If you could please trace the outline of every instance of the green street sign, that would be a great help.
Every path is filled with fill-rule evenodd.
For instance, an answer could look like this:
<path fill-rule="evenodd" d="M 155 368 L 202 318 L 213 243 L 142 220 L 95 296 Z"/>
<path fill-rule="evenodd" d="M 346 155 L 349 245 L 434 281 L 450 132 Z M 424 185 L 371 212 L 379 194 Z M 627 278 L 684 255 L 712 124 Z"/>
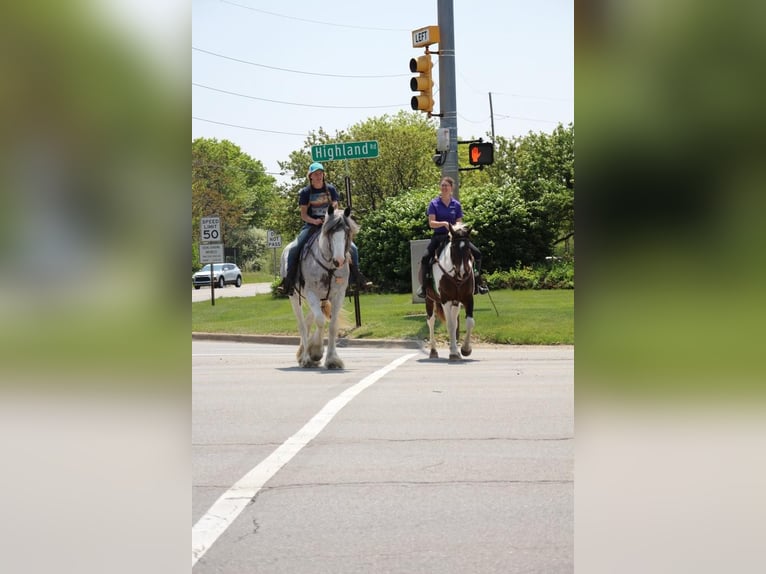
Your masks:
<path fill-rule="evenodd" d="M 378 157 L 379 153 L 378 141 L 373 140 L 369 141 L 347 142 L 332 144 L 315 145 L 311 147 L 312 161 L 329 161 L 349 159 L 361 159 Z"/>

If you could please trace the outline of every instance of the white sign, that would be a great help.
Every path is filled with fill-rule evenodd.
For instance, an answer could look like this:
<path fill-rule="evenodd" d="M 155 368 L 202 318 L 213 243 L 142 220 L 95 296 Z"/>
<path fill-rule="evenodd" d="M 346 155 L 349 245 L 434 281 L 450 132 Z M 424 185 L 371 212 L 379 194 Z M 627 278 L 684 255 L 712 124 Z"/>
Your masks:
<path fill-rule="evenodd" d="M 276 248 L 281 247 L 282 243 L 281 236 L 277 235 L 275 231 L 271 230 L 267 230 L 267 239 L 269 248 Z"/>
<path fill-rule="evenodd" d="M 437 130 L 437 151 L 450 151 L 450 137 L 449 128 L 441 128 Z"/>
<path fill-rule="evenodd" d="M 213 243 L 211 244 L 200 244 L 200 262 L 204 264 L 207 263 L 224 263 L 224 247 L 223 243 Z"/>
<path fill-rule="evenodd" d="M 222 241 L 220 229 L 220 217 L 203 217 L 200 221 L 201 242 L 218 242 Z"/>
<path fill-rule="evenodd" d="M 412 44 L 414 48 L 428 46 L 436 43 L 440 43 L 440 34 L 438 26 L 429 26 L 412 31 Z"/>

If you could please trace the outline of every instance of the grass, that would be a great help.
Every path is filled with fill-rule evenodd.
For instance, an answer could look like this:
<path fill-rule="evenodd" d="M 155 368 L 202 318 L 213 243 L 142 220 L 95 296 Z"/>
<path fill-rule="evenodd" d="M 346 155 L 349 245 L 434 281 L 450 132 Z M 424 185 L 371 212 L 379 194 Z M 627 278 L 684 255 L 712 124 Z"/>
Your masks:
<path fill-rule="evenodd" d="M 488 343 L 538 345 L 574 344 L 574 290 L 499 290 L 487 296 L 476 296 L 474 314 L 475 322 L 474 340 Z M 276 299 L 269 295 L 259 295 L 252 297 L 230 297 L 217 299 L 214 306 L 207 302 L 192 303 L 192 331 L 197 332 L 272 335 L 297 335 L 296 322 L 288 299 Z M 410 294 L 361 294 L 360 299 L 361 327 L 356 326 L 353 300 L 346 298 L 341 319 L 340 336 L 354 339 L 390 339 L 423 340 L 429 338 L 424 304 L 412 304 Z M 443 342 L 446 338 L 445 327 L 437 320 L 437 337 Z M 461 331 L 464 325 L 464 315 L 461 311 Z M 496 315 L 492 300 L 497 308 Z"/>

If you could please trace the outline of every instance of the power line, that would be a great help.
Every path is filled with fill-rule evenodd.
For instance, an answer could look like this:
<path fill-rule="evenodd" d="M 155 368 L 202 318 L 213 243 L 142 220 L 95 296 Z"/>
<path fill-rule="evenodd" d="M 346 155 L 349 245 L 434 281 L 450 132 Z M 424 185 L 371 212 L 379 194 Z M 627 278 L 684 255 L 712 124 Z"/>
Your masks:
<path fill-rule="evenodd" d="M 561 122 L 557 121 L 540 119 L 527 117 L 514 116 L 503 114 L 499 114 L 495 113 L 495 118 L 499 120 L 511 119 L 518 120 L 538 122 L 556 124 Z M 490 115 L 481 120 L 473 120 L 469 119 L 462 115 L 461 113 L 456 114 L 463 120 L 469 123 L 475 124 L 479 124 L 484 123 L 490 120 Z"/>
<path fill-rule="evenodd" d="M 563 102 L 572 102 L 574 98 L 560 98 L 541 96 L 531 96 L 519 94 L 512 93 L 498 92 L 492 91 L 493 97 L 494 95 L 503 96 L 507 96 L 511 97 L 520 98 L 542 100 L 554 101 Z"/>
<path fill-rule="evenodd" d="M 405 107 L 405 104 L 382 105 L 374 106 L 340 106 L 330 105 L 308 104 L 296 102 L 288 102 L 279 100 L 275 100 L 253 96 L 225 90 L 208 86 L 194 82 L 192 82 L 192 85 L 218 92 L 256 100 L 287 105 L 306 107 L 332 109 L 370 109 L 393 108 L 400 108 Z"/>
<path fill-rule="evenodd" d="M 465 84 L 475 93 L 486 94 L 490 92 L 494 95 L 528 99 L 553 101 L 564 102 L 572 102 L 574 98 L 561 98 L 542 96 L 536 96 L 526 95 L 504 92 L 499 92 L 492 90 L 487 90 L 487 91 L 476 89 L 463 73 L 458 72 L 458 74 Z"/>
<path fill-rule="evenodd" d="M 256 128 L 234 124 L 216 121 L 194 116 L 191 118 L 196 120 L 220 125 L 237 128 L 244 129 L 261 132 L 278 134 L 299 136 L 304 137 L 308 137 L 308 134 L 302 133 L 289 132 L 270 130 Z"/>
<path fill-rule="evenodd" d="M 373 78 L 391 78 L 407 76 L 410 74 L 373 75 L 351 75 L 324 73 L 320 73 L 303 71 L 266 65 L 246 60 L 236 58 L 191 46 L 193 50 L 229 60 L 250 65 L 274 70 L 307 75 L 327 77 L 368 79 Z"/>
<path fill-rule="evenodd" d="M 290 16 L 285 15 L 259 9 L 226 0 L 222 0 L 220 2 L 229 4 L 253 11 L 278 17 L 293 20 L 326 26 L 330 26 L 363 30 L 367 30 L 391 32 L 408 32 L 411 30 L 407 29 L 383 28 L 352 25 L 340 24 L 333 22 L 327 22 Z"/>

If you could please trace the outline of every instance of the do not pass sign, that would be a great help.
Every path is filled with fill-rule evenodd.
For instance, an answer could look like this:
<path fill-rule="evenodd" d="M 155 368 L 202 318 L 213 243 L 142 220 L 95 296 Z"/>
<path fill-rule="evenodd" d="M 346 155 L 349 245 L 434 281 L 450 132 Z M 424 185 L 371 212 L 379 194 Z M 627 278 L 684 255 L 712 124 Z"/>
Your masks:
<path fill-rule="evenodd" d="M 276 248 L 281 247 L 282 243 L 281 236 L 277 235 L 275 231 L 271 230 L 267 230 L 267 240 L 269 248 Z"/>

